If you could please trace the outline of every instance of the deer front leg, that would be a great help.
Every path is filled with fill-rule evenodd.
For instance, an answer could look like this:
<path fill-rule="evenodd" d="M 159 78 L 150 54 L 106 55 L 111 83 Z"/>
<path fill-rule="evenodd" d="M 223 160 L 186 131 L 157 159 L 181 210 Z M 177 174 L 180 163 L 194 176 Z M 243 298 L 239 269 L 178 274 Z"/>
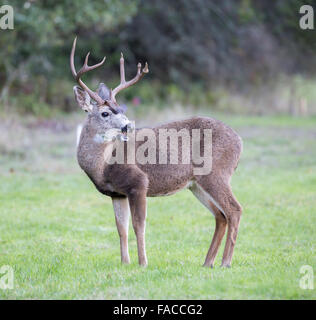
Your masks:
<path fill-rule="evenodd" d="M 147 266 L 147 261 L 145 245 L 145 235 L 146 213 L 147 209 L 146 200 L 146 196 L 145 192 L 134 192 L 128 196 L 131 211 L 133 227 L 136 235 L 138 252 L 138 258 L 140 266 Z"/>
<path fill-rule="evenodd" d="M 130 263 L 130 259 L 128 249 L 128 237 L 129 217 L 130 213 L 129 204 L 127 199 L 126 197 L 124 198 L 112 198 L 112 201 L 115 214 L 116 223 L 120 239 L 121 262 L 125 264 L 129 264 Z"/>

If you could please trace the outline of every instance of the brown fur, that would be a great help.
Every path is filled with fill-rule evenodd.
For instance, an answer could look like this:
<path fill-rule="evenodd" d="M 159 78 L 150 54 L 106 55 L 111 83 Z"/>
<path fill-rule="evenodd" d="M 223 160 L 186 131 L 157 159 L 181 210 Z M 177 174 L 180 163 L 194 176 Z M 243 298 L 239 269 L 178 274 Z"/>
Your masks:
<path fill-rule="evenodd" d="M 145 246 L 146 197 L 158 196 L 172 194 L 188 186 L 191 190 L 206 207 L 213 212 L 216 220 L 216 227 L 213 239 L 204 264 L 206 266 L 213 266 L 216 255 L 227 226 L 228 230 L 227 238 L 222 262 L 222 266 L 230 266 L 239 225 L 242 209 L 232 193 L 230 185 L 230 179 L 237 165 L 242 149 L 242 142 L 239 136 L 230 128 L 218 120 L 210 118 L 195 117 L 190 119 L 168 123 L 154 128 L 156 134 L 160 128 L 174 128 L 178 130 L 185 128 L 190 130 L 194 128 L 207 129 L 212 129 L 212 172 L 207 175 L 195 176 L 193 172 L 193 164 L 139 164 L 107 164 L 104 160 L 104 152 L 107 147 L 110 155 L 114 143 L 125 143 L 127 142 L 117 142 L 96 143 L 94 140 L 97 130 L 89 118 L 83 129 L 78 149 L 78 161 L 80 166 L 84 170 L 100 192 L 113 198 L 115 214 L 123 221 L 128 220 L 129 210 L 125 200 L 128 199 L 133 225 L 137 238 L 139 262 L 142 265 L 147 265 Z M 129 263 L 129 258 L 127 246 L 127 226 L 117 221 L 117 225 L 121 241 L 121 257 L 123 263 Z M 136 149 L 139 144 L 144 142 L 136 142 Z M 181 138 L 178 146 L 181 148 Z M 203 145 L 201 145 L 202 153 L 203 155 Z"/>

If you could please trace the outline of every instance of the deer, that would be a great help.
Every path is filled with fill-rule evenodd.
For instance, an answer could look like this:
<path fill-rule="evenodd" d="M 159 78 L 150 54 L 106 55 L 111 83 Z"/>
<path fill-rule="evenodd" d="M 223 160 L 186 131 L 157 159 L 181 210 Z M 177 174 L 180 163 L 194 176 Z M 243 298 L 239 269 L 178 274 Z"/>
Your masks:
<path fill-rule="evenodd" d="M 130 264 L 128 244 L 129 220 L 130 214 L 137 242 L 138 262 L 140 266 L 148 266 L 145 244 L 145 234 L 147 210 L 147 198 L 173 194 L 185 188 L 189 189 L 193 194 L 215 217 L 215 230 L 203 266 L 212 268 L 220 246 L 227 229 L 227 236 L 221 266 L 230 268 L 242 213 L 242 207 L 233 194 L 231 186 L 231 178 L 238 164 L 242 149 L 242 139 L 234 130 L 219 120 L 207 117 L 194 117 L 187 119 L 170 122 L 152 128 L 156 133 L 160 129 L 180 129 L 185 128 L 189 130 L 193 128 L 210 129 L 212 133 L 212 159 L 205 159 L 213 164 L 211 170 L 208 174 L 198 174 L 194 173 L 192 161 L 186 164 L 168 164 L 132 163 L 112 163 L 108 161 L 113 155 L 113 148 L 117 142 L 128 146 L 129 141 L 125 139 L 127 131 L 136 132 L 141 128 L 134 128 L 125 114 L 125 110 L 116 100 L 116 95 L 121 91 L 135 84 L 143 78 L 149 71 L 147 62 L 144 67 L 138 62 L 136 76 L 127 82 L 125 78 L 125 64 L 123 54 L 120 59 L 120 83 L 116 88 L 109 90 L 105 84 L 101 82 L 96 92 L 92 90 L 81 80 L 84 74 L 103 65 L 105 57 L 97 64 L 90 66 L 88 62 L 90 51 L 86 56 L 82 67 L 77 73 L 74 61 L 77 37 L 73 41 L 70 57 L 70 67 L 72 74 L 78 85 L 73 88 L 75 99 L 81 109 L 87 113 L 77 148 L 77 159 L 80 167 L 87 175 L 101 194 L 111 197 L 114 211 L 116 224 L 120 241 L 121 264 Z M 113 136 L 108 139 L 104 139 L 104 133 L 109 131 L 114 130 Z M 119 131 L 123 139 L 116 138 Z M 205 147 L 201 142 L 201 153 Z M 171 150 L 167 149 L 167 157 Z"/>

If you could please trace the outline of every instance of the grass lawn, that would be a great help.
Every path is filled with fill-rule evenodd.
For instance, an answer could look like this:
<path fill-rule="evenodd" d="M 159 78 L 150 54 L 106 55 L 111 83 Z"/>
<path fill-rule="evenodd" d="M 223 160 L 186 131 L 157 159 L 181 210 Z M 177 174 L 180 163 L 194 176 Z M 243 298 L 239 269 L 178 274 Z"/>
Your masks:
<path fill-rule="evenodd" d="M 215 219 L 194 197 L 189 191 L 183 191 L 173 196 L 161 198 L 149 198 L 146 238 L 149 267 L 145 268 L 138 267 L 135 236 L 130 226 L 130 245 L 131 265 L 125 266 L 120 265 L 119 241 L 110 199 L 99 194 L 83 172 L 79 170 L 75 159 L 73 127 L 62 129 L 45 129 L 39 124 L 2 125 L 1 131 L 6 132 L 12 128 L 13 140 L 5 145 L 0 139 L 0 265 L 11 265 L 15 274 L 14 290 L 0 290 L 0 298 L 5 299 L 316 299 L 316 290 L 302 290 L 299 285 L 301 265 L 309 265 L 316 269 L 316 119 L 309 119 L 265 118 L 235 118 L 221 117 L 242 136 L 244 141 L 244 152 L 232 182 L 234 192 L 244 209 L 231 269 L 220 269 L 223 243 L 213 269 L 202 268 L 215 226 Z"/>

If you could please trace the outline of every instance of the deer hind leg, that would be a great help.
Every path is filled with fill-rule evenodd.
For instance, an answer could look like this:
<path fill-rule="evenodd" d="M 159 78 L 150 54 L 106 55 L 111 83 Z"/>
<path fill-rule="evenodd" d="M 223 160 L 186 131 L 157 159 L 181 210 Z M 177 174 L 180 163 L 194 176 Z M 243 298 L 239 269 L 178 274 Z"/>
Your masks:
<path fill-rule="evenodd" d="M 230 267 L 239 227 L 240 220 L 242 212 L 242 208 L 234 196 L 231 190 L 229 183 L 225 181 L 220 177 L 212 175 L 203 177 L 198 182 L 202 187 L 212 198 L 215 205 L 225 217 L 227 222 L 228 228 L 226 241 L 222 261 L 222 267 Z"/>
<path fill-rule="evenodd" d="M 216 207 L 212 201 L 210 196 L 200 185 L 194 184 L 190 189 L 197 199 L 208 209 L 212 212 L 215 217 L 216 223 L 215 231 L 203 266 L 208 267 L 213 267 L 216 256 L 226 230 L 227 222 L 225 217 L 220 210 Z"/>
<path fill-rule="evenodd" d="M 121 262 L 125 264 L 129 264 L 130 263 L 130 259 L 128 249 L 128 234 L 129 220 L 130 210 L 128 201 L 126 197 L 124 198 L 112 198 L 112 201 L 115 214 L 116 223 L 120 239 Z"/>
<path fill-rule="evenodd" d="M 227 215 L 228 227 L 227 237 L 221 266 L 224 267 L 230 267 L 233 255 L 234 248 L 236 241 L 242 212 L 242 208 L 235 198 L 232 202 L 234 209 Z"/>
<path fill-rule="evenodd" d="M 138 257 L 139 264 L 142 266 L 147 266 L 147 259 L 145 245 L 145 233 L 146 215 L 147 209 L 146 200 L 146 196 L 145 192 L 135 192 L 128 196 L 131 211 L 133 227 L 135 232 L 137 241 Z"/>

